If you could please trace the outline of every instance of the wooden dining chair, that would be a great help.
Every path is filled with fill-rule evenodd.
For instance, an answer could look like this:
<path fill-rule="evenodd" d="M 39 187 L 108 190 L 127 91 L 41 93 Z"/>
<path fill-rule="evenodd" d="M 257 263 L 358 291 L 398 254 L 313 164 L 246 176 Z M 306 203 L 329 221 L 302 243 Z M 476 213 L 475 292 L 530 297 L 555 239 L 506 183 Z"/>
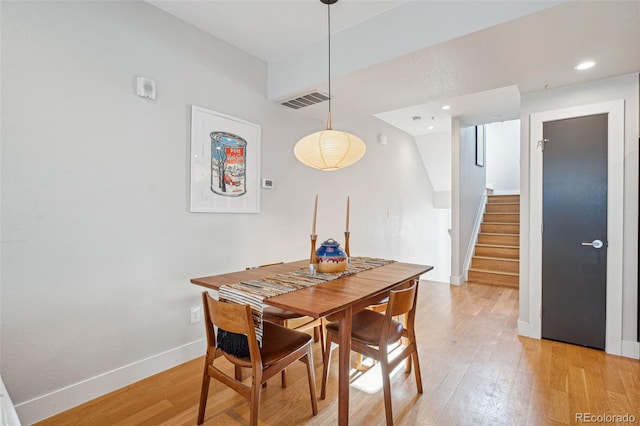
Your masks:
<path fill-rule="evenodd" d="M 414 328 L 417 294 L 417 284 L 415 283 L 408 288 L 390 291 L 387 308 L 384 314 L 368 309 L 358 312 L 352 316 L 351 350 L 373 359 L 379 362 L 382 373 L 386 420 L 386 425 L 393 425 L 393 416 L 390 383 L 390 374 L 402 361 L 410 356 L 414 367 L 417 390 L 419 394 L 423 393 L 417 346 Z M 339 328 L 339 322 L 331 322 L 326 325 L 326 341 L 321 392 L 321 399 L 326 398 L 326 388 L 332 347 L 332 343 L 338 344 Z M 405 337 L 407 342 L 393 359 L 389 360 L 388 348 Z M 405 325 L 392 318 L 400 315 L 405 315 Z M 405 372 L 410 373 L 410 368 L 406 367 Z"/>
<path fill-rule="evenodd" d="M 315 319 L 292 311 L 268 305 L 265 305 L 263 311 L 263 320 L 267 321 L 289 328 L 300 331 L 306 331 L 313 330 L 315 342 L 320 342 L 322 354 L 324 358 L 324 318 L 319 318 Z M 282 264 L 284 262 L 278 262 L 269 264 L 245 268 L 248 270 L 274 265 Z M 282 387 L 286 387 L 286 373 L 284 369 L 281 374 L 281 381 Z"/>
<path fill-rule="evenodd" d="M 262 384 L 282 371 L 288 366 L 299 360 L 306 364 L 313 416 L 318 413 L 316 394 L 314 370 L 310 335 L 267 322 L 263 323 L 262 348 L 258 345 L 250 306 L 217 301 L 206 292 L 202 292 L 207 342 L 207 348 L 198 413 L 197 424 L 203 424 L 209 390 L 210 378 L 214 378 L 237 392 L 250 402 L 250 425 L 257 426 L 259 405 Z M 217 347 L 214 325 L 228 332 L 247 336 L 249 356 L 237 357 Z M 247 385 L 215 366 L 214 362 L 220 354 L 235 366 L 251 368 L 251 384 Z"/>
<path fill-rule="evenodd" d="M 385 313 L 387 308 L 388 302 L 388 295 L 373 305 L 369 305 L 366 309 L 371 310 L 375 312 L 381 313 Z M 363 355 L 358 352 L 356 360 L 356 369 L 360 371 L 364 371 L 363 362 Z M 322 354 L 324 355 L 324 349 Z M 376 362 L 374 359 L 374 365 Z"/>

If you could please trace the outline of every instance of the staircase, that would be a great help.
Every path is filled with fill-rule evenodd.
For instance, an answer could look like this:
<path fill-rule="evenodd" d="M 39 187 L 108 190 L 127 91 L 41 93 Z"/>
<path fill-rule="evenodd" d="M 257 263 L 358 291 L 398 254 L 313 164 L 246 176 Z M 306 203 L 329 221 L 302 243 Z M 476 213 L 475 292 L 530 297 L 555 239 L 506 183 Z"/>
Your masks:
<path fill-rule="evenodd" d="M 468 275 L 468 282 L 488 284 L 518 288 L 519 284 L 519 217 L 520 195 L 489 195 L 478 238 Z"/>

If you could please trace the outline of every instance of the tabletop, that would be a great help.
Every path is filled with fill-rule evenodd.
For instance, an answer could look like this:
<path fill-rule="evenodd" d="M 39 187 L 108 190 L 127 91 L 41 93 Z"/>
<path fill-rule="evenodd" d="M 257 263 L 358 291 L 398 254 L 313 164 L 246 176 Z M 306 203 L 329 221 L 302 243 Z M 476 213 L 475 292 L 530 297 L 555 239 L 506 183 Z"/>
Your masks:
<path fill-rule="evenodd" d="M 307 288 L 269 298 L 265 302 L 273 306 L 278 307 L 316 318 L 329 315 L 342 310 L 347 306 L 351 306 L 357 309 L 359 305 L 365 306 L 373 300 L 384 297 L 389 290 L 403 283 L 417 278 L 421 275 L 431 270 L 432 266 L 400 262 L 395 262 Z M 258 279 L 262 277 L 308 268 L 308 259 L 273 265 L 247 270 L 191 279 L 191 283 L 215 290 L 219 289 L 222 285 L 229 284 L 245 280 Z"/>

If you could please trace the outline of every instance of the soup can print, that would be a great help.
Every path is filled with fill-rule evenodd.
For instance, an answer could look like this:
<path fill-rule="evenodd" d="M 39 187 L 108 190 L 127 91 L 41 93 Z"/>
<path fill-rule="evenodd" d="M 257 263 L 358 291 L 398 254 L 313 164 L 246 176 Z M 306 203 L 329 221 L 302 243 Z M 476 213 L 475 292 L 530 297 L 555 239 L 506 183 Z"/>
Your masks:
<path fill-rule="evenodd" d="M 246 192 L 246 152 L 247 142 L 241 137 L 231 133 L 225 132 L 211 132 L 211 189 L 214 193 L 222 196 L 235 197 L 244 195 Z"/>

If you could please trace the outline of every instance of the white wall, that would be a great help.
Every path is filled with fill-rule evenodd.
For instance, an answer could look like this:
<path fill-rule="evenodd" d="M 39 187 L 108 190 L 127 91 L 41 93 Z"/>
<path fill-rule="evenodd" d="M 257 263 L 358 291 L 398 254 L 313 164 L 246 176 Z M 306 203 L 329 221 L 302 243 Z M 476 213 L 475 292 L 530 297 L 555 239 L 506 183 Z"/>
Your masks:
<path fill-rule="evenodd" d="M 421 157 L 432 185 L 435 192 L 435 208 L 451 209 L 451 131 L 421 135 L 414 137 Z"/>
<path fill-rule="evenodd" d="M 521 125 L 521 155 L 522 159 L 521 182 L 521 232 L 520 283 L 520 318 L 521 330 L 526 330 L 526 325 L 533 322 L 535 313 L 530 311 L 529 306 L 533 291 L 540 291 L 531 287 L 526 278 L 530 276 L 530 269 L 537 266 L 529 264 L 530 232 L 530 209 L 534 207 L 530 200 L 530 172 L 531 150 L 535 149 L 536 141 L 530 141 L 529 117 L 533 113 L 624 99 L 624 186 L 623 253 L 622 322 L 622 342 L 630 342 L 629 347 L 637 347 L 636 331 L 637 327 L 637 297 L 638 285 L 637 281 L 638 253 L 637 245 L 638 225 L 638 122 L 639 118 L 638 103 L 638 74 L 633 74 L 580 85 L 528 95 L 522 98 Z"/>
<path fill-rule="evenodd" d="M 294 160 L 293 147 L 298 138 L 325 125 L 266 101 L 266 64 L 142 2 L 2 2 L 1 180 L 2 184 L 1 374 L 23 421 L 27 424 L 204 353 L 202 324 L 189 324 L 189 307 L 199 306 L 201 289 L 189 283 L 189 278 L 225 272 L 272 261 L 300 259 L 307 255 L 313 195 L 319 193 L 318 238 L 342 238 L 346 197 L 351 196 L 351 253 L 436 265 L 427 278 L 446 280 L 449 265 L 440 266 L 448 216 L 433 209 L 433 194 L 412 138 L 374 118 L 333 125 L 362 136 L 369 150 L 361 162 L 347 169 L 329 173 L 311 170 Z M 197 105 L 262 125 L 262 176 L 275 179 L 275 190 L 262 190 L 260 214 L 189 214 L 189 105 Z M 158 81 L 158 101 L 150 102 L 133 95 L 133 76 L 142 74 Z M 388 145 L 375 143 L 378 132 L 388 135 Z"/>
<path fill-rule="evenodd" d="M 507 193 L 519 193 L 520 187 L 520 120 L 511 120 L 509 121 L 485 124 L 486 138 L 486 165 L 486 185 L 494 190 L 494 194 Z"/>
<path fill-rule="evenodd" d="M 466 281 L 467 271 L 467 262 L 472 252 L 475 239 L 474 231 L 477 224 L 478 215 L 483 207 L 485 191 L 485 167 L 479 167 L 475 165 L 476 154 L 475 139 L 475 126 L 468 126 L 458 118 L 453 118 L 452 123 L 452 232 L 451 272 L 450 283 L 455 284 L 461 284 Z"/>

